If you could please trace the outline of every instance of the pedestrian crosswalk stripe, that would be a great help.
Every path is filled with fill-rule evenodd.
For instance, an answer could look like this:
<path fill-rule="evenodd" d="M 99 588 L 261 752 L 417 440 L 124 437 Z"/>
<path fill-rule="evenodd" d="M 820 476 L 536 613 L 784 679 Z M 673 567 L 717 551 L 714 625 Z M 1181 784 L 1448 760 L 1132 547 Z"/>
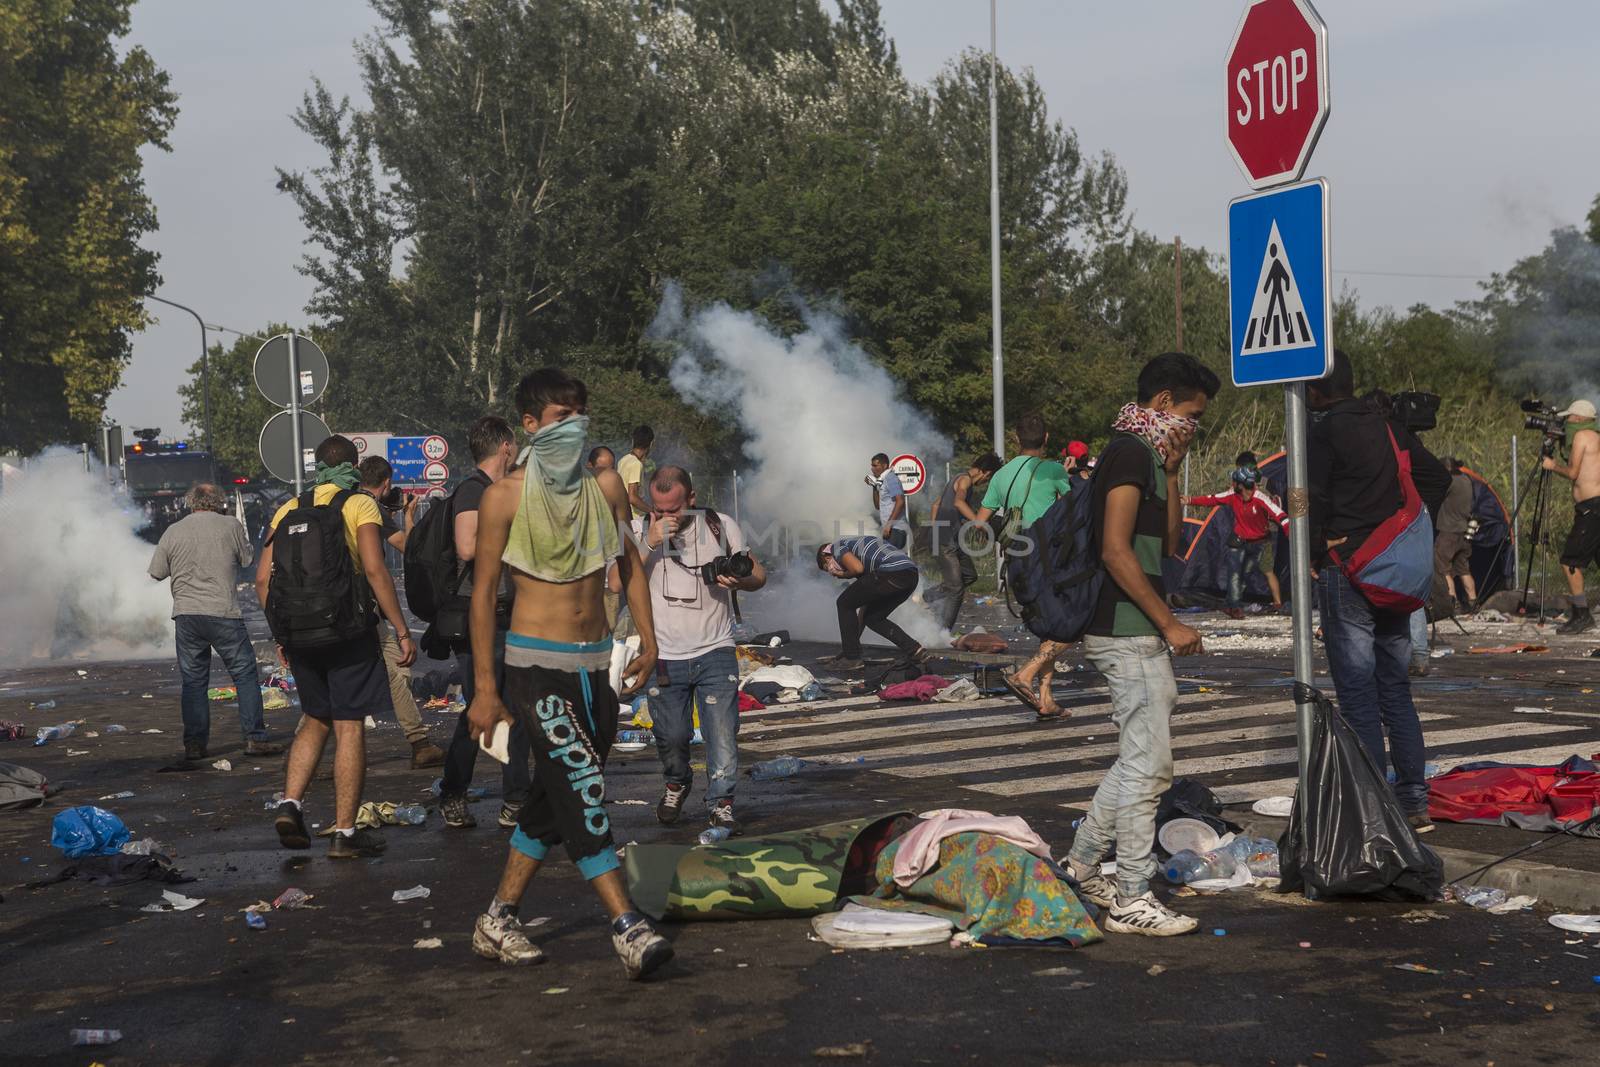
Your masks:
<path fill-rule="evenodd" d="M 1173 777 L 1200 776 L 1222 772 L 1298 763 L 1297 748 L 1288 747 L 1269 750 L 1175 760 Z M 965 785 L 970 789 L 997 795 L 1014 796 L 1096 788 L 1107 770 L 1103 767 L 1093 770 L 1062 775 Z M 1514 723 L 1462 728 L 1435 732 L 1424 736 L 1429 745 L 1461 744 L 1490 738 L 1545 735 L 1587 729 L 1580 726 L 1530 723 Z"/>
<path fill-rule="evenodd" d="M 898 777 L 926 777 L 978 773 L 1059 763 L 1065 764 L 1116 756 L 1120 749 L 1114 735 L 1108 742 L 1069 748 L 1056 748 L 1003 755 L 986 755 L 907 766 L 890 766 L 874 768 Z M 1294 736 L 1297 726 L 1292 720 L 1271 725 L 1243 728 L 1236 726 L 1174 737 L 1174 746 L 1193 748 Z M 874 760 L 904 753 L 907 749 L 892 749 L 873 752 Z M 1242 709 L 1226 717 L 1240 717 L 1244 714 L 1260 715 L 1260 706 Z M 1448 718 L 1443 713 L 1424 713 L 1419 717 L 1424 721 Z"/>

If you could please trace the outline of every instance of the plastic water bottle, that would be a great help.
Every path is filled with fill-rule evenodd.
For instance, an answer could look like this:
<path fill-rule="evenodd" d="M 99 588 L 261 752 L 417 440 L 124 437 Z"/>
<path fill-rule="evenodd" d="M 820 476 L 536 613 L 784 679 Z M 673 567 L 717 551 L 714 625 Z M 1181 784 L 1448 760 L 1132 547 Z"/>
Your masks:
<path fill-rule="evenodd" d="M 1487 909 L 1503 903 L 1508 899 L 1508 895 L 1504 889 L 1488 887 L 1475 887 L 1460 894 L 1458 899 L 1469 906 L 1480 909 Z"/>
<path fill-rule="evenodd" d="M 122 845 L 120 852 L 126 855 L 139 855 L 146 856 L 151 855 L 159 849 L 159 845 L 154 839 L 147 837 L 138 841 L 130 841 Z"/>
<path fill-rule="evenodd" d="M 44 711 L 54 709 L 57 705 L 57 701 L 53 699 L 29 705 L 32 710 Z"/>
<path fill-rule="evenodd" d="M 1234 875 L 1239 864 L 1234 855 L 1226 850 L 1212 850 L 1201 854 L 1201 858 L 1205 861 L 1208 872 L 1200 876 L 1205 879 L 1218 878 L 1228 878 Z"/>
<path fill-rule="evenodd" d="M 702 845 L 715 845 L 727 840 L 731 835 L 731 831 L 728 827 L 718 826 L 709 828 L 699 835 L 698 842 Z"/>
<path fill-rule="evenodd" d="M 73 1046 L 108 1045 L 120 1041 L 123 1036 L 121 1030 L 111 1029 L 71 1029 L 70 1034 Z"/>
<path fill-rule="evenodd" d="M 394 816 L 398 823 L 402 825 L 420 825 L 424 823 L 426 818 L 426 810 L 422 805 L 414 803 L 406 803 L 395 807 Z"/>
<path fill-rule="evenodd" d="M 70 736 L 75 732 L 76 724 L 70 722 L 48 727 L 42 727 L 37 730 L 35 746 L 41 746 L 53 740 L 64 738 Z"/>
<path fill-rule="evenodd" d="M 1192 881 L 1206 877 L 1207 863 L 1201 855 L 1190 849 L 1184 849 L 1172 855 L 1163 868 L 1163 873 L 1168 882 L 1177 885 L 1187 884 Z"/>
<path fill-rule="evenodd" d="M 782 756 L 771 760 L 758 763 L 751 768 L 751 778 L 758 781 L 776 780 L 794 776 L 807 765 L 806 761 L 792 756 Z"/>

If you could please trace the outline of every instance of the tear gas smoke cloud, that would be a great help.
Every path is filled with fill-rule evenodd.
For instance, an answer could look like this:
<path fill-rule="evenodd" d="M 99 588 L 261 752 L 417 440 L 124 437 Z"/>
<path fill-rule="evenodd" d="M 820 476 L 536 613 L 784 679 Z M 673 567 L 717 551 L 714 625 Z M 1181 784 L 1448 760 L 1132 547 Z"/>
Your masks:
<path fill-rule="evenodd" d="M 1587 399 L 1600 404 L 1600 247 L 1572 228 L 1555 230 L 1543 274 L 1560 282 L 1536 296 L 1513 321 L 1513 331 L 1500 355 L 1500 367 L 1513 385 L 1527 390 L 1562 408 L 1575 399 Z"/>
<path fill-rule="evenodd" d="M 172 654 L 171 600 L 167 585 L 150 580 L 147 573 L 152 546 L 135 535 L 145 520 L 124 495 L 112 492 L 102 471 L 85 472 L 80 454 L 54 448 L 29 461 L 25 470 L 8 469 L 0 489 L 0 665 L 9 666 L 62 658 L 91 659 L 140 658 Z"/>
<path fill-rule="evenodd" d="M 833 536 L 877 531 L 869 487 L 863 483 L 872 454 L 913 452 L 941 474 L 952 445 L 930 420 L 904 399 L 898 382 L 848 338 L 839 318 L 809 307 L 800 308 L 804 331 L 783 337 L 759 316 L 718 303 L 689 313 L 677 286 L 669 285 L 649 337 L 675 345 L 679 351 L 668 376 L 679 396 L 700 410 L 736 421 L 743 434 L 749 473 L 741 468 L 741 510 L 746 532 L 769 556 L 778 540 L 765 532 L 782 530 L 795 557 L 760 595 L 768 621 L 803 637 L 836 641 L 838 630 L 833 602 L 844 586 L 811 567 L 809 553 Z M 925 645 L 946 645 L 949 637 L 925 609 L 908 602 L 893 619 Z M 926 518 L 927 494 L 919 510 Z"/>

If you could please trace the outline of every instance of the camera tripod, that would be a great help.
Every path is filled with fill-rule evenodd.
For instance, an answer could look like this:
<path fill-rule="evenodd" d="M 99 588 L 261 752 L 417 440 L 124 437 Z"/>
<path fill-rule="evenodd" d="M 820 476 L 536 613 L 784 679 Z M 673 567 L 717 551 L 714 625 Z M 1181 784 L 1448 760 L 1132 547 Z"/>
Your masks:
<path fill-rule="evenodd" d="M 1521 599 L 1518 609 L 1519 614 L 1527 614 L 1528 599 L 1532 589 L 1532 575 L 1535 562 L 1540 563 L 1541 583 L 1539 609 L 1539 623 L 1545 622 L 1550 572 L 1548 565 L 1549 550 L 1546 515 L 1549 499 L 1548 486 L 1551 472 L 1543 467 L 1543 460 L 1554 457 L 1559 439 L 1546 434 L 1542 443 L 1539 456 L 1534 462 L 1519 499 L 1515 503 L 1510 519 L 1510 527 L 1515 530 L 1521 510 L 1531 494 L 1533 498 L 1532 521 L 1529 539 L 1530 548 L 1521 587 Z M 1513 539 L 1509 535 L 1497 551 L 1490 569 L 1491 574 L 1497 571 L 1503 554 Z"/>

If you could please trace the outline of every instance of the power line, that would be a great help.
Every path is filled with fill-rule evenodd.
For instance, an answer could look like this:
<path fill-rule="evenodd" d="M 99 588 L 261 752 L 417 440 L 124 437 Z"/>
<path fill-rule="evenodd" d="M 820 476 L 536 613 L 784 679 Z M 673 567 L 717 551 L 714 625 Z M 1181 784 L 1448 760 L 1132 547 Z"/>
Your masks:
<path fill-rule="evenodd" d="M 1418 272 L 1387 271 L 1379 270 L 1348 270 L 1335 268 L 1334 274 L 1392 277 L 1487 281 L 1492 280 L 1492 276 L 1465 274 Z"/>

